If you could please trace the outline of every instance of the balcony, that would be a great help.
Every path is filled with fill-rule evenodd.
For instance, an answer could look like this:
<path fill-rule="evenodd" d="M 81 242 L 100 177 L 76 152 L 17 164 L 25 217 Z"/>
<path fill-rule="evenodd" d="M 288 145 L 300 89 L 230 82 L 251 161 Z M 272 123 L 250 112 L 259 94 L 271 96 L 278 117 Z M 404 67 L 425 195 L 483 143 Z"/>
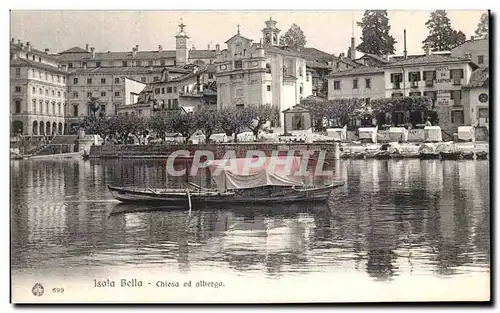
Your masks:
<path fill-rule="evenodd" d="M 191 97 L 202 97 L 203 95 L 203 91 L 194 90 L 190 91 L 188 91 L 180 90 L 179 93 L 180 96 Z"/>

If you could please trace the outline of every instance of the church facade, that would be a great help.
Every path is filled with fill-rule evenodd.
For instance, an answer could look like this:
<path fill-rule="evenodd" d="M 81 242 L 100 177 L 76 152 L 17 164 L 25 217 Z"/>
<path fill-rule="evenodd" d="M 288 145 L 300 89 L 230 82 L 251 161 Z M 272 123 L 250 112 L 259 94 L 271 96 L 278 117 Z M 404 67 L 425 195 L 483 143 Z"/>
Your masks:
<path fill-rule="evenodd" d="M 312 77 L 310 72 L 306 70 L 306 61 L 299 52 L 280 45 L 280 30 L 276 27 L 277 21 L 269 19 L 262 30 L 262 38 L 258 44 L 251 39 L 244 37 L 239 30 L 236 34 L 226 41 L 227 48 L 217 52 L 216 70 L 217 82 L 217 102 L 218 108 L 229 106 L 242 107 L 261 104 L 277 105 L 281 112 L 300 103 L 300 100 L 312 94 Z M 280 113 L 280 125 L 283 125 L 283 117 Z"/>

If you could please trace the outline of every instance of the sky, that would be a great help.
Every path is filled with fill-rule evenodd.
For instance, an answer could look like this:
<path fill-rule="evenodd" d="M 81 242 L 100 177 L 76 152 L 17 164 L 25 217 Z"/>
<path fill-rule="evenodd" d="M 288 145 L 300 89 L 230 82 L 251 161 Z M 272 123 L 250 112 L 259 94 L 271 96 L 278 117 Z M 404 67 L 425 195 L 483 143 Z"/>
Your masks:
<path fill-rule="evenodd" d="M 294 23 L 300 26 L 307 37 L 306 47 L 313 47 L 337 55 L 342 52 L 346 53 L 353 33 L 353 21 L 360 21 L 365 11 L 218 11 L 97 11 L 55 11 L 32 11 L 12 10 L 10 17 L 10 37 L 23 42 L 29 41 L 36 49 L 43 50 L 47 48 L 52 52 L 59 52 L 74 46 L 79 46 L 85 49 L 86 44 L 100 52 L 111 51 L 130 51 L 135 45 L 139 45 L 139 50 L 157 50 L 159 44 L 166 50 L 175 50 L 175 36 L 178 32 L 181 18 L 186 26 L 186 31 L 190 36 L 189 46 L 194 44 L 196 49 L 207 49 L 209 43 L 214 50 L 216 44 L 220 44 L 222 50 L 226 47 L 224 42 L 236 33 L 238 23 L 242 35 L 259 43 L 262 36 L 261 30 L 265 27 L 264 21 L 270 18 L 278 22 L 276 26 L 284 32 Z M 391 28 L 390 33 L 397 41 L 395 54 L 403 54 L 403 29 L 407 31 L 407 49 L 409 54 L 422 53 L 422 42 L 429 33 L 425 25 L 431 11 L 415 10 L 389 10 L 388 15 Z M 453 28 L 463 31 L 469 39 L 473 35 L 483 10 L 447 10 Z M 354 22 L 354 35 L 356 39 L 356 45 L 360 43 L 361 29 Z"/>

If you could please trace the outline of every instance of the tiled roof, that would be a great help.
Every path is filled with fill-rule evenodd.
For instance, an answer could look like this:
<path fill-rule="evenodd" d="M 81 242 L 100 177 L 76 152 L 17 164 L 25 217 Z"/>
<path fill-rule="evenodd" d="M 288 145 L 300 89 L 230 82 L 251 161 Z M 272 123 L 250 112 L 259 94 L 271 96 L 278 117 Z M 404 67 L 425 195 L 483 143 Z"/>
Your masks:
<path fill-rule="evenodd" d="M 390 57 L 390 61 L 393 62 L 404 60 L 404 55 L 395 55 Z M 438 51 L 436 52 L 432 52 L 433 55 L 450 56 L 451 56 L 451 52 L 447 51 Z M 425 53 L 421 54 L 411 55 L 407 55 L 407 59 L 413 59 L 425 56 Z"/>
<path fill-rule="evenodd" d="M 33 48 L 32 46 L 31 51 L 26 50 L 26 46 L 22 47 L 19 45 L 11 42 L 10 45 L 10 50 L 21 50 L 27 53 L 30 53 L 38 56 L 42 56 L 53 60 L 57 59 L 57 55 L 52 54 L 48 54 L 43 51 L 38 50 Z"/>
<path fill-rule="evenodd" d="M 206 59 L 215 58 L 216 54 L 216 50 L 190 50 L 189 53 L 189 58 L 192 59 Z"/>
<path fill-rule="evenodd" d="M 432 54 L 430 55 L 425 55 L 420 57 L 412 58 L 408 58 L 408 59 L 395 62 L 388 64 L 387 67 L 395 67 L 405 65 L 421 65 L 439 63 L 455 63 L 460 62 L 467 63 L 471 61 L 463 58 L 454 57 L 443 55 Z"/>
<path fill-rule="evenodd" d="M 306 66 L 310 68 L 329 68 L 332 67 L 328 65 L 328 64 L 320 62 L 306 60 Z"/>
<path fill-rule="evenodd" d="M 382 57 L 374 54 L 366 53 L 363 56 L 357 60 L 364 58 L 366 56 L 374 59 L 383 63 L 390 63 L 390 61 L 385 59 Z"/>
<path fill-rule="evenodd" d="M 472 72 L 470 79 L 468 84 L 463 87 L 466 88 L 474 88 L 489 87 L 489 67 L 485 67 L 487 68 L 479 68 Z"/>
<path fill-rule="evenodd" d="M 452 49 L 456 49 L 456 48 L 468 43 L 480 41 L 486 41 L 490 39 L 484 38 L 473 38 L 475 39 L 470 39 L 465 41 L 465 42 L 462 43 L 453 47 Z"/>
<path fill-rule="evenodd" d="M 326 77 L 334 77 L 353 76 L 367 74 L 372 74 L 381 73 L 385 72 L 383 68 L 375 67 L 361 66 L 359 67 L 354 69 L 340 70 L 342 71 L 333 72 L 329 75 Z"/>
<path fill-rule="evenodd" d="M 149 67 L 99 67 L 97 68 L 86 68 L 88 69 L 80 68 L 76 69 L 70 72 L 75 73 L 81 74 L 85 73 L 92 74 L 116 74 L 116 75 L 128 73 L 136 74 L 137 73 L 160 73 L 164 69 L 161 67 L 154 67 L 151 71 Z"/>
<path fill-rule="evenodd" d="M 66 72 L 62 71 L 56 67 L 42 63 L 28 60 L 24 59 L 18 58 L 10 61 L 10 65 L 11 67 L 16 66 L 28 66 L 50 71 L 59 73 L 64 74 L 69 74 Z"/>
<path fill-rule="evenodd" d="M 332 55 L 328 53 L 315 48 L 309 47 L 305 47 L 300 50 L 300 52 L 306 60 L 313 61 L 322 60 L 326 60 L 331 61 L 332 59 Z"/>
<path fill-rule="evenodd" d="M 363 66 L 346 57 L 339 58 L 334 56 L 333 59 L 334 62 L 342 62 L 351 66 L 355 68 L 356 68 L 360 66 Z"/>
<path fill-rule="evenodd" d="M 248 41 L 252 42 L 254 40 L 245 37 L 239 34 L 236 34 L 234 35 L 225 42 L 226 43 L 227 43 L 233 39 L 233 38 L 238 37 L 239 37 Z"/>
<path fill-rule="evenodd" d="M 284 47 L 280 47 L 268 45 L 264 46 L 265 53 L 277 54 L 288 55 L 286 56 L 304 57 L 300 53 L 289 48 Z"/>
<path fill-rule="evenodd" d="M 61 52 L 58 54 L 78 53 L 88 53 L 88 51 L 84 49 L 77 46 L 71 48 Z"/>
<path fill-rule="evenodd" d="M 137 52 L 136 56 L 134 57 L 132 52 L 95 52 L 95 61 L 110 60 L 151 60 L 171 58 L 175 58 L 176 52 L 175 50 L 164 50 L 162 51 L 141 51 Z M 78 61 L 91 58 L 91 52 L 75 52 L 73 53 L 62 54 L 57 58 L 61 61 Z"/>

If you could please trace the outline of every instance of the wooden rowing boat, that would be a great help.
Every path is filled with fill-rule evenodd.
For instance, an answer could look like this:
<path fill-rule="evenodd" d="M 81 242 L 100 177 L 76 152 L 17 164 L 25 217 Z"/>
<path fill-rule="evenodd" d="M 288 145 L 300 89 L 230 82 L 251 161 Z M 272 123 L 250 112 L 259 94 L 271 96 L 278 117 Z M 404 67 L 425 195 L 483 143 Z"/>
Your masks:
<path fill-rule="evenodd" d="M 206 189 L 194 184 L 185 189 L 160 189 L 107 186 L 111 194 L 121 202 L 127 202 L 160 203 L 171 206 L 179 206 L 191 208 L 200 204 L 222 205 L 239 204 L 258 204 L 289 203 L 305 201 L 326 201 L 334 188 L 341 187 L 343 183 L 331 183 L 318 186 L 312 186 L 304 181 L 304 177 L 290 174 L 295 173 L 301 168 L 300 158 L 283 159 L 280 157 L 266 157 L 258 166 L 246 167 L 248 159 L 237 158 L 229 160 L 213 160 L 209 162 L 209 168 L 212 174 L 212 178 L 217 186 L 215 189 Z M 281 166 L 269 166 L 270 162 L 277 162 L 281 159 Z M 227 166 L 226 161 L 230 161 L 233 166 Z M 289 167 L 292 171 L 284 171 Z"/>
<path fill-rule="evenodd" d="M 275 188 L 253 188 L 242 190 L 225 191 L 223 192 L 211 189 L 194 188 L 186 189 L 160 189 L 144 188 L 107 186 L 108 190 L 117 200 L 127 203 L 133 202 L 146 203 L 158 203 L 175 206 L 188 206 L 188 198 L 190 198 L 193 206 L 201 203 L 219 205 L 223 204 L 270 203 L 287 203 L 305 201 L 324 201 L 328 199 L 333 189 L 343 186 L 345 184 L 341 182 L 339 183 L 332 183 L 323 186 L 310 188 L 299 187 Z"/>

